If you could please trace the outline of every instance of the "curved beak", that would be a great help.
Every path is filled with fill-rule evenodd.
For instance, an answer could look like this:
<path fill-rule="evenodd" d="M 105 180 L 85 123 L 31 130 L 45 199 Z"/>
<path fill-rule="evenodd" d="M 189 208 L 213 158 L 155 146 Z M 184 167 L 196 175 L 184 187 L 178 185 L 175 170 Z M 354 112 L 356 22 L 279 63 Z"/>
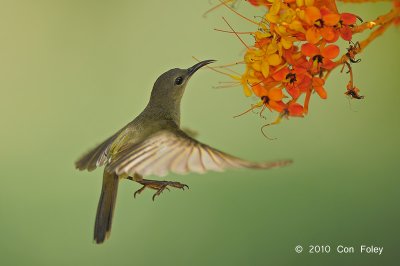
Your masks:
<path fill-rule="evenodd" d="M 197 70 L 208 64 L 215 62 L 217 60 L 205 60 L 203 61 L 202 61 L 187 69 L 188 71 L 188 73 L 189 77 L 193 75 Z"/>

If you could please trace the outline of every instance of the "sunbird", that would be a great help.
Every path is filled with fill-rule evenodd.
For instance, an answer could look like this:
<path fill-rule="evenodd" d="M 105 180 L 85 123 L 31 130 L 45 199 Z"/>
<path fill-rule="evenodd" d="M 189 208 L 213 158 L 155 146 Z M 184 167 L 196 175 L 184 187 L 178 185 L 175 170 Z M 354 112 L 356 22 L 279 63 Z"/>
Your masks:
<path fill-rule="evenodd" d="M 144 179 L 144 177 L 153 175 L 163 177 L 169 172 L 184 174 L 191 172 L 202 173 L 209 171 L 220 171 L 231 168 L 243 168 L 266 169 L 283 166 L 289 164 L 291 160 L 282 160 L 269 162 L 255 163 L 235 157 L 204 144 L 191 137 L 180 128 L 180 103 L 189 80 L 196 71 L 208 64 L 215 62 L 215 60 L 204 60 L 187 69 L 174 68 L 162 74 L 154 84 L 148 104 L 137 117 L 102 143 L 81 157 L 75 164 L 77 169 L 91 171 L 101 166 L 105 166 L 104 168 L 102 188 L 98 205 L 94 230 L 94 240 L 97 244 L 102 243 L 110 236 L 113 216 L 116 200 L 119 180 L 128 179 L 138 183 L 143 186 L 133 194 L 135 196 L 147 188 L 156 190 L 153 200 L 169 187 L 184 189 L 189 187 L 179 182 Z"/>

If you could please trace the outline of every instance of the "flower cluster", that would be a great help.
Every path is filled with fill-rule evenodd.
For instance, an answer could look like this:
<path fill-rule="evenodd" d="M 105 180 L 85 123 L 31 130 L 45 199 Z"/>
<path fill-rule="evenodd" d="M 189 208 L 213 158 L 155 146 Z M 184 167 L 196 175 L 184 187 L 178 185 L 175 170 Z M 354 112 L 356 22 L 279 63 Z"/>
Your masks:
<path fill-rule="evenodd" d="M 372 22 L 363 22 L 361 18 L 355 14 L 338 11 L 335 0 L 247 0 L 251 5 L 259 7 L 266 7 L 267 11 L 260 22 L 251 21 L 257 25 L 257 30 L 251 33 L 254 38 L 254 45 L 246 45 L 246 52 L 244 56 L 245 70 L 241 77 L 233 76 L 236 80 L 240 81 L 246 96 L 255 95 L 261 100 L 250 109 L 256 108 L 267 108 L 271 111 L 279 113 L 278 118 L 274 123 L 278 123 L 282 117 L 303 116 L 308 113 L 309 101 L 314 93 L 324 100 L 328 95 L 324 85 L 332 70 L 338 66 L 342 65 L 347 68 L 350 78 L 345 94 L 353 99 L 362 99 L 357 88 L 353 84 L 353 76 L 351 63 L 360 62 L 355 57 L 375 38 L 379 35 L 392 23 L 398 23 L 400 11 L 398 1 L 394 2 L 394 7 L 392 11 Z M 376 27 L 380 27 L 362 42 L 353 42 L 353 35 Z M 340 56 L 340 49 L 337 43 L 341 40 L 349 43 L 348 49 Z M 231 33 L 235 33 L 239 37 L 238 33 L 231 28 Z M 227 6 L 225 1 L 220 4 Z"/>

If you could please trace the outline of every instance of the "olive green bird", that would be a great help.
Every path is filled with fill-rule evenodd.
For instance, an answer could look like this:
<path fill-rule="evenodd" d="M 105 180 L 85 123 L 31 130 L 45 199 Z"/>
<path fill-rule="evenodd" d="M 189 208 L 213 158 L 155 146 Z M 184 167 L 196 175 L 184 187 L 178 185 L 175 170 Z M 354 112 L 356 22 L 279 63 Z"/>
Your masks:
<path fill-rule="evenodd" d="M 150 175 L 162 177 L 171 172 L 179 174 L 185 174 L 190 172 L 201 173 L 209 171 L 221 171 L 231 168 L 246 168 L 265 169 L 287 165 L 291 160 L 257 163 L 249 162 L 230 155 L 204 144 L 191 137 L 180 129 L 180 102 L 189 80 L 196 71 L 215 60 L 207 60 L 198 63 L 187 69 L 171 69 L 160 76 L 154 84 L 149 102 L 145 108 L 135 119 L 102 143 L 79 159 L 75 164 L 77 169 L 91 171 L 100 166 L 105 166 L 103 177 L 103 183 L 96 215 L 94 233 L 94 239 L 96 243 L 102 243 L 109 237 L 111 229 L 114 209 L 116 201 L 119 179 L 130 179 L 144 186 L 134 193 L 139 195 L 146 187 L 156 190 L 153 199 L 169 187 L 184 189 L 187 185 L 178 182 L 143 179 Z"/>

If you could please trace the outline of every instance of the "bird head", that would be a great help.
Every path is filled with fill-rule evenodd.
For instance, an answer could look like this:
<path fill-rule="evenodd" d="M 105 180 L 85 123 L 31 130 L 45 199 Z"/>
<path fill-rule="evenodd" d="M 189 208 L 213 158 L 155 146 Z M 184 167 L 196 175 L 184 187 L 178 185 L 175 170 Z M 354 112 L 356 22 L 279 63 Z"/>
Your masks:
<path fill-rule="evenodd" d="M 174 105 L 178 104 L 179 105 L 184 92 L 189 80 L 195 72 L 204 66 L 211 63 L 215 62 L 215 60 L 206 60 L 198 63 L 187 69 L 180 69 L 178 68 L 172 69 L 162 74 L 156 81 L 153 87 L 151 95 L 151 101 L 158 104 L 167 105 L 173 104 Z"/>

